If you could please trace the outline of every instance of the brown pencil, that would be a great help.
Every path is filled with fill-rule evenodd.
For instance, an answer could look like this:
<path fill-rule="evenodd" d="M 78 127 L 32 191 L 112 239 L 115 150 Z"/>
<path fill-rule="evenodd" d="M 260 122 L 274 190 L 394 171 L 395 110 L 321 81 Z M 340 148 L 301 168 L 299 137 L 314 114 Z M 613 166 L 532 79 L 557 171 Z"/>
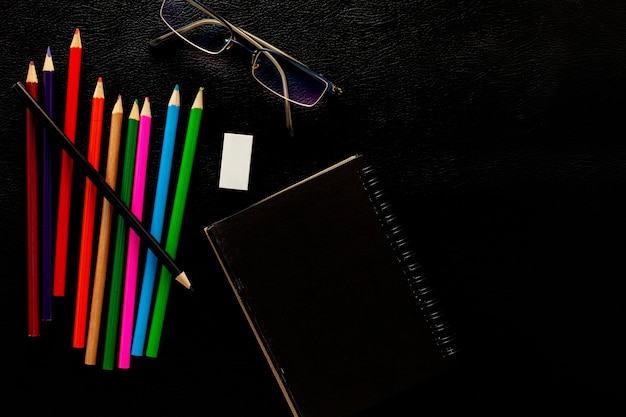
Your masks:
<path fill-rule="evenodd" d="M 113 214 L 113 207 L 107 199 L 103 197 L 101 220 L 93 288 L 86 347 L 85 364 L 90 365 L 96 365 L 97 350 L 100 328 L 104 292 L 106 279 L 111 226 Z M 107 162 L 105 180 L 114 190 L 117 180 L 120 142 L 122 133 L 123 109 L 121 96 L 119 95 L 112 111 L 109 138 Z"/>

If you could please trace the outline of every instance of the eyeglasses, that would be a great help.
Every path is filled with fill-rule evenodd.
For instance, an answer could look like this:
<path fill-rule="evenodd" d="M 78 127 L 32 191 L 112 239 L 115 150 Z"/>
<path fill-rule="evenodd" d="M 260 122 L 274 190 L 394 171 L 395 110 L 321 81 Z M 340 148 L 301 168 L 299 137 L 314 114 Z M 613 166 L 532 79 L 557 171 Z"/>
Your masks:
<path fill-rule="evenodd" d="M 240 45 L 252 54 L 252 76 L 264 87 L 284 100 L 287 128 L 293 137 L 293 126 L 291 114 L 290 103 L 307 107 L 311 107 L 318 103 L 325 93 L 341 94 L 342 90 L 338 86 L 289 55 L 252 34 L 230 23 L 209 8 L 194 0 L 164 0 L 160 10 L 160 16 L 172 32 L 150 41 L 152 45 L 159 44 L 175 34 L 199 50 L 212 55 L 218 54 L 228 49 L 233 45 Z M 237 37 L 247 42 L 252 48 L 240 42 Z"/>

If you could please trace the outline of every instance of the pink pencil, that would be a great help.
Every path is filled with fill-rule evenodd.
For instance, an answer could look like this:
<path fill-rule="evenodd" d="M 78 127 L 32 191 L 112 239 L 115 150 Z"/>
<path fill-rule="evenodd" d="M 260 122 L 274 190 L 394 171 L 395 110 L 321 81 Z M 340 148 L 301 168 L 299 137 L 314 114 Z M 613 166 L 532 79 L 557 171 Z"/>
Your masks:
<path fill-rule="evenodd" d="M 136 292 L 140 243 L 140 237 L 131 229 L 129 233 L 125 282 L 124 287 L 120 339 L 120 347 L 118 363 L 119 368 L 126 369 L 130 367 L 130 363 Z M 131 204 L 131 210 L 140 221 L 142 219 L 148 155 L 151 124 L 151 111 L 149 98 L 146 97 L 142 108 L 138 132 L 138 141 L 136 155 L 135 171 Z"/>

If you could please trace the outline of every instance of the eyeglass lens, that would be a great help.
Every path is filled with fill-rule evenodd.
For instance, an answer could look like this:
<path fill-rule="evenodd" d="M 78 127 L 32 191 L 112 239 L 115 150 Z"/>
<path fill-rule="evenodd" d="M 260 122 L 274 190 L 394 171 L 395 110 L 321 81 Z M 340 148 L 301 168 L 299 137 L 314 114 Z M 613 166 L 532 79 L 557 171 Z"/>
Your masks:
<path fill-rule="evenodd" d="M 316 104 L 327 89 L 327 83 L 299 66 L 291 60 L 286 58 L 281 54 L 268 50 L 262 50 L 257 53 L 254 63 L 252 71 L 254 78 L 267 88 L 282 97 L 304 106 L 312 106 Z M 286 91 L 284 82 L 286 81 L 287 89 Z"/>

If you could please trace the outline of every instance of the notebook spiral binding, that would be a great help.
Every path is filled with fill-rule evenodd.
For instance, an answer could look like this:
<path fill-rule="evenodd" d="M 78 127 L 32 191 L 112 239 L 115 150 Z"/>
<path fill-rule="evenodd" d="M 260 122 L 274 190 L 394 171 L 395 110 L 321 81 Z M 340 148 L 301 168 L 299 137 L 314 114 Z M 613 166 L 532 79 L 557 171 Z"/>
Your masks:
<path fill-rule="evenodd" d="M 416 255 L 404 233 L 396 215 L 393 211 L 381 184 L 372 166 L 368 165 L 361 169 L 360 175 L 375 209 L 385 229 L 392 246 L 409 282 L 409 286 L 434 337 L 436 344 L 444 358 L 452 357 L 459 352 L 455 333 L 447 321 L 445 316 L 439 307 L 439 301 L 429 283 L 428 277 L 422 272 L 422 268 L 416 259 Z"/>

